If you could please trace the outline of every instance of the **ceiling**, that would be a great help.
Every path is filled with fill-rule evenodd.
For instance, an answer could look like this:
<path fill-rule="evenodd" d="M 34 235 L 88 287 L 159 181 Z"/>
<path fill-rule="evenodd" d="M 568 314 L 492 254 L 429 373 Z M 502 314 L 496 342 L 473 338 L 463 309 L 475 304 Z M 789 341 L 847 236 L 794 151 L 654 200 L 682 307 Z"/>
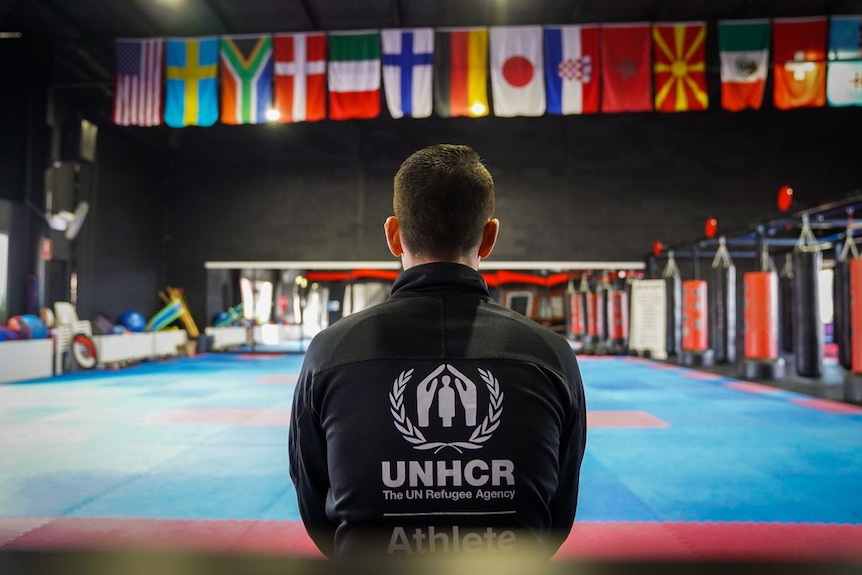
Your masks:
<path fill-rule="evenodd" d="M 19 32 L 24 35 L 51 39 L 57 53 L 85 79 L 106 81 L 112 78 L 114 38 L 125 37 L 183 36 L 400 27 L 448 27 L 461 26 L 707 20 L 803 16 L 862 13 L 862 0 L 0 0 L 0 32 Z"/>

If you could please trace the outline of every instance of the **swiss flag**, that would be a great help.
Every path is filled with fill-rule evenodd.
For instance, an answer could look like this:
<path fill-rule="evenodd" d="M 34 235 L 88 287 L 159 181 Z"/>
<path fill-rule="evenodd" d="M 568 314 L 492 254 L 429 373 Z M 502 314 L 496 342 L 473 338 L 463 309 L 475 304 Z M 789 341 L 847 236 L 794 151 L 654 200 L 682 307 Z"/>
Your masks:
<path fill-rule="evenodd" d="M 787 109 L 806 107 L 822 107 L 826 105 L 826 51 L 828 22 L 826 17 L 812 17 L 810 18 L 777 18 L 773 20 L 774 61 L 774 103 L 776 108 Z"/>
<path fill-rule="evenodd" d="M 615 25 L 601 25 L 602 95 L 602 112 L 636 112 L 653 110 L 653 100 L 651 86 L 651 28 L 649 23 L 630 23 Z"/>
<path fill-rule="evenodd" d="M 274 40 L 275 62 L 275 108 L 280 112 L 280 122 L 318 121 L 325 118 L 326 72 L 326 35 L 322 33 L 276 34 Z"/>
<path fill-rule="evenodd" d="M 524 116 L 542 116 L 546 109 L 543 61 L 542 27 L 538 26 L 517 26 L 515 27 L 494 27 L 490 28 L 491 82 L 494 115 L 503 117 Z"/>

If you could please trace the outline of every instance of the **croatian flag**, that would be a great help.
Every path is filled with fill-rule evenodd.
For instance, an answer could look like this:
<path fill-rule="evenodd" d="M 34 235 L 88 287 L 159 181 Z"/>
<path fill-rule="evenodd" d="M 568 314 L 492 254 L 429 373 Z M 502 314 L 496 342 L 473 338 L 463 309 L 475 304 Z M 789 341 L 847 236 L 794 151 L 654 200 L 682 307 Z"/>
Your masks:
<path fill-rule="evenodd" d="M 597 25 L 546 27 L 544 31 L 545 47 L 545 73 L 547 88 L 547 113 L 561 115 L 591 113 L 597 113 L 599 105 L 599 30 Z"/>
<path fill-rule="evenodd" d="M 432 69 L 434 46 L 434 31 L 430 27 L 420 29 L 391 29 L 382 31 L 381 36 L 383 55 L 383 80 L 387 106 L 393 118 L 409 117 L 422 118 L 430 116 L 432 109 Z"/>

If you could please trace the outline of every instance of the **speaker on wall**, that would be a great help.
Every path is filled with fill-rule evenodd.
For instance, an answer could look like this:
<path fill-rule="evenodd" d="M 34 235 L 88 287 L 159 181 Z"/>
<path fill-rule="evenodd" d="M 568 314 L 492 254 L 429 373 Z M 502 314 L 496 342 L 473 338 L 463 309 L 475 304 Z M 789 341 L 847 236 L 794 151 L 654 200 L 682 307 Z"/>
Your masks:
<path fill-rule="evenodd" d="M 97 142 L 98 126 L 84 119 L 67 121 L 62 124 L 60 138 L 60 156 L 62 161 L 77 162 L 95 162 Z"/>

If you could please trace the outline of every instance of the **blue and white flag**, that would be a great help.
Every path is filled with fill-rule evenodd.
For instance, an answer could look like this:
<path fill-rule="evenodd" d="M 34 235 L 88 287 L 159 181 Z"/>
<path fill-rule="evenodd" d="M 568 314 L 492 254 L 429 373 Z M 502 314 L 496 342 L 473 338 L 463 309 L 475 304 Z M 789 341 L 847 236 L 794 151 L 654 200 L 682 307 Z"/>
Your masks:
<path fill-rule="evenodd" d="M 381 34 L 383 54 L 383 76 L 385 96 L 388 108 L 393 118 L 409 117 L 422 118 L 430 116 L 432 109 L 432 68 L 434 45 L 434 32 L 432 28 L 396 29 L 383 30 Z"/>
<path fill-rule="evenodd" d="M 830 17 L 827 83 L 827 99 L 830 106 L 838 107 L 849 106 L 862 106 L 862 16 L 834 16 Z"/>

